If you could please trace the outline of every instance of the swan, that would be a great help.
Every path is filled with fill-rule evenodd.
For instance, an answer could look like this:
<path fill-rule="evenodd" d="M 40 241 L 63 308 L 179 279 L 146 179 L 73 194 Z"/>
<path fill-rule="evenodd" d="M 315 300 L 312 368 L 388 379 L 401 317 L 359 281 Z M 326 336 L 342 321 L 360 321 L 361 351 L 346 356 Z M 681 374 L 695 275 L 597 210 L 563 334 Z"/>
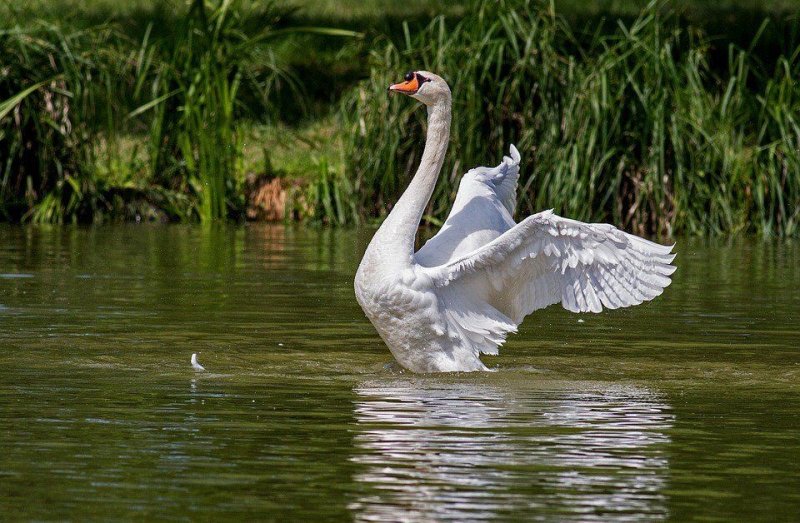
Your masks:
<path fill-rule="evenodd" d="M 670 275 L 674 272 L 672 246 L 664 246 L 621 231 L 610 224 L 585 223 L 557 216 L 550 209 L 514 222 L 520 155 L 515 146 L 497 167 L 475 167 L 463 176 L 451 211 L 438 233 L 415 252 L 415 238 L 423 212 L 429 202 L 447 151 L 451 118 L 451 91 L 442 77 L 427 71 L 407 72 L 403 82 L 391 85 L 388 90 L 410 96 L 427 106 L 427 136 L 419 167 L 407 188 L 371 240 L 356 273 L 354 285 L 357 301 L 400 365 L 413 372 L 487 371 L 480 354 L 496 355 L 507 337 L 533 311 L 558 303 L 571 312 L 596 312 L 635 305 L 654 299 L 671 283 Z"/>

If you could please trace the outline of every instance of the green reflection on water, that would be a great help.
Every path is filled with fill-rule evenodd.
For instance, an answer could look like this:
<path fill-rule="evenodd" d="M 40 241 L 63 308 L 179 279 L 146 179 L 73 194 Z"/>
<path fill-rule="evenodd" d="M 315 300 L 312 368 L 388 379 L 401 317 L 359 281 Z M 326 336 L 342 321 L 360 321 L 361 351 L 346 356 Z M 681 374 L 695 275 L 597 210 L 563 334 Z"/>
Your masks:
<path fill-rule="evenodd" d="M 128 225 L 98 228 L 0 228 L 0 508 L 8 519 L 207 518 L 410 520 L 558 519 L 563 520 L 730 518 L 793 519 L 800 510 L 800 293 L 796 243 L 680 240 L 674 284 L 657 301 L 634 309 L 579 316 L 554 308 L 534 313 L 490 364 L 498 373 L 416 377 L 385 366 L 392 360 L 352 296 L 352 276 L 371 232 L 268 226 L 202 228 Z M 208 372 L 195 374 L 188 362 L 195 351 Z"/>

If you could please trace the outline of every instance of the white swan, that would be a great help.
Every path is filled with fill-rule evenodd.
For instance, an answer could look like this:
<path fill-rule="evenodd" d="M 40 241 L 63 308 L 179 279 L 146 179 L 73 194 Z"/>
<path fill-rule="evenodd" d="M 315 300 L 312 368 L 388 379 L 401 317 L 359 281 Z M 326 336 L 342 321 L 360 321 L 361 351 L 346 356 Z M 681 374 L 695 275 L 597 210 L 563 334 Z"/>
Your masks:
<path fill-rule="evenodd" d="M 368 246 L 355 277 L 355 292 L 358 302 L 399 363 L 411 371 L 426 372 L 487 370 L 478 356 L 498 353 L 498 348 L 530 312 L 559 302 L 572 312 L 593 312 L 638 304 L 658 296 L 671 283 L 673 247 L 660 245 L 621 231 L 608 224 L 588 224 L 560 217 L 547 210 L 515 223 L 512 217 L 515 206 L 520 157 L 514 145 L 501 164 L 493 168 L 479 167 L 464 174 L 452 209 L 440 232 L 414 253 L 415 237 L 423 212 L 432 194 L 447 150 L 451 117 L 451 92 L 444 79 L 430 72 L 419 71 L 406 74 L 404 82 L 390 86 L 389 90 L 409 95 L 428 106 L 428 128 L 424 151 L 416 174 Z"/>

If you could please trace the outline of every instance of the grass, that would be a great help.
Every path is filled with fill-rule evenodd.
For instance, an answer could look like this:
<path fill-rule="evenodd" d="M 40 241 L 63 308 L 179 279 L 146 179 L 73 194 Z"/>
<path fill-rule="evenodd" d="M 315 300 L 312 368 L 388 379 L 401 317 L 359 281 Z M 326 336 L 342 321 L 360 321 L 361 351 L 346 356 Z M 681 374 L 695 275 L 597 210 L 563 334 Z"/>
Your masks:
<path fill-rule="evenodd" d="M 91 1 L 35 0 L 31 3 L 0 5 L 0 26 L 21 34 L 48 31 L 49 53 L 14 53 L 7 37 L 0 44 L 8 56 L 21 56 L 29 62 L 7 60 L 0 74 L 0 102 L 56 74 L 60 83 L 31 91 L 0 123 L 0 161 L 5 168 L 0 210 L 8 220 L 93 221 L 108 219 L 216 220 L 243 216 L 245 177 L 259 173 L 291 179 L 290 215 L 337 224 L 381 219 L 403 188 L 418 159 L 424 116 L 412 101 L 386 98 L 385 85 L 408 69 L 425 67 L 443 73 L 456 93 L 454 146 L 426 219 L 438 224 L 449 208 L 460 174 L 474 166 L 498 161 L 504 147 L 515 140 L 526 160 L 521 214 L 553 206 L 575 218 L 613 221 L 631 230 L 669 234 L 743 231 L 785 235 L 797 233 L 798 192 L 797 71 L 798 25 L 796 6 L 783 0 L 675 2 L 648 7 L 640 0 L 585 3 L 563 0 L 550 4 L 521 0 L 430 2 L 420 1 L 292 0 L 278 4 L 243 0 L 213 2 L 172 0 Z M 60 133 L 45 117 L 46 96 L 69 102 L 70 131 Z M 364 39 L 303 32 L 296 28 L 334 26 L 364 32 Z M 37 159 L 39 190 L 27 190 L 31 167 L 19 168 L 21 153 Z M 39 126 L 18 126 L 13 110 Z M 26 152 L 19 146 L 31 137 L 41 147 Z M 81 65 L 70 74 L 69 56 L 81 56 Z M 767 26 L 756 39 L 757 28 L 767 18 Z"/>
<path fill-rule="evenodd" d="M 236 195 L 234 177 L 240 152 L 238 136 L 235 131 L 234 112 L 251 44 L 258 35 L 249 35 L 241 31 L 235 2 L 207 4 L 201 0 L 195 0 L 191 4 L 185 17 L 181 19 L 175 39 L 150 44 L 145 36 L 141 50 L 137 86 L 151 85 L 150 101 L 130 113 L 134 117 L 151 110 L 156 114 L 150 119 L 151 134 L 150 143 L 153 172 L 157 174 L 160 184 L 167 186 L 177 181 L 184 186 L 174 187 L 184 193 L 188 188 L 198 201 L 197 211 L 200 219 L 205 222 L 227 217 L 229 207 L 239 207 L 235 203 L 229 206 L 227 200 Z"/>
<path fill-rule="evenodd" d="M 97 160 L 97 147 L 103 129 L 109 139 L 113 139 L 114 129 L 106 126 L 116 108 L 114 91 L 120 87 L 116 84 L 119 58 L 109 47 L 115 35 L 107 28 L 101 27 L 85 30 L 65 31 L 48 24 L 38 24 L 24 29 L 15 28 L 0 31 L 0 52 L 4 61 L 0 69 L 0 100 L 4 100 L 0 121 L 0 214 L 8 220 L 61 221 L 66 215 L 78 220 L 91 220 L 107 211 L 107 202 L 99 196 L 98 181 L 92 176 L 91 167 Z"/>
<path fill-rule="evenodd" d="M 243 181 L 245 164 L 240 137 L 248 118 L 256 114 L 264 120 L 277 117 L 279 104 L 302 103 L 301 88 L 291 73 L 277 65 L 271 43 L 285 35 L 302 34 L 337 38 L 357 36 L 350 31 L 318 27 L 273 27 L 280 12 L 271 3 L 230 0 L 193 0 L 179 15 L 171 14 L 171 25 L 158 31 L 151 21 L 138 42 L 112 24 L 69 31 L 55 24 L 47 25 L 47 39 L 42 40 L 39 29 L 8 29 L 2 50 L 19 60 L 9 63 L 0 94 L 5 106 L 3 123 L 16 130 L 18 139 L 1 141 L 8 148 L 0 158 L 8 157 L 1 193 L 6 219 L 40 221 L 101 221 L 106 214 L 122 213 L 128 217 L 155 216 L 167 219 L 211 221 L 244 215 Z M 64 122 L 53 122 L 52 118 L 35 127 L 36 135 L 29 138 L 28 121 L 37 122 L 41 115 L 39 97 L 49 101 L 53 96 L 35 74 L 56 74 Z M 137 146 L 124 150 L 117 138 L 122 128 L 127 142 L 137 142 Z M 26 163 L 35 163 L 41 183 L 30 177 Z M 86 102 L 68 116 L 73 98 Z M 128 170 L 129 176 L 119 176 L 114 170 Z M 90 216 L 84 211 L 87 201 L 93 209 Z M 26 142 L 37 143 L 38 148 L 23 147 Z M 13 111 L 23 119 L 7 117 Z M 141 164 L 141 151 L 145 152 L 146 162 Z"/>
<path fill-rule="evenodd" d="M 698 30 L 685 27 L 654 3 L 629 25 L 620 24 L 615 32 L 578 37 L 551 6 L 502 2 L 479 2 L 470 14 L 448 29 L 446 18 L 438 18 L 424 29 L 371 53 L 371 77 L 344 103 L 346 170 L 355 176 L 354 192 L 363 215 L 384 215 L 415 168 L 425 113 L 413 102 L 387 98 L 383 92 L 394 72 L 416 67 L 443 72 L 454 91 L 453 151 L 449 156 L 427 214 L 431 223 L 442 221 L 454 197 L 460 174 L 473 166 L 498 162 L 508 144 L 515 141 L 525 158 L 519 212 L 523 215 L 554 206 L 558 212 L 586 221 L 612 221 L 638 233 L 665 234 L 740 232 L 786 235 L 797 233 L 800 208 L 800 165 L 797 151 L 800 144 L 800 87 L 791 75 L 800 68 L 800 46 L 791 55 L 778 57 L 773 68 L 765 67 L 748 50 L 729 45 L 725 70 L 717 73 L 710 65 L 711 42 Z"/>

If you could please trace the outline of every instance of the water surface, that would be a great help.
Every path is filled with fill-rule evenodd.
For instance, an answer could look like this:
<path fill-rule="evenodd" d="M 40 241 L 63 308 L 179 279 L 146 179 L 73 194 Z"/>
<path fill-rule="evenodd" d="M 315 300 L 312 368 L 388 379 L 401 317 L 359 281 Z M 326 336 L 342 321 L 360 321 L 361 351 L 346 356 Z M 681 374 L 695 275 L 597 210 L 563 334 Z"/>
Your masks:
<path fill-rule="evenodd" d="M 389 353 L 355 303 L 351 279 L 371 232 L 264 226 L 211 228 L 127 225 L 96 228 L 0 228 L 0 508 L 7 519 L 239 519 L 408 521 L 745 519 L 796 520 L 800 515 L 800 249 L 796 243 L 753 240 L 680 240 L 674 284 L 657 301 L 632 309 L 577 316 L 555 307 L 531 315 L 496 357 L 484 359 L 495 373 L 417 376 L 394 369 Z M 195 351 L 208 371 L 196 374 L 188 362 Z"/>

